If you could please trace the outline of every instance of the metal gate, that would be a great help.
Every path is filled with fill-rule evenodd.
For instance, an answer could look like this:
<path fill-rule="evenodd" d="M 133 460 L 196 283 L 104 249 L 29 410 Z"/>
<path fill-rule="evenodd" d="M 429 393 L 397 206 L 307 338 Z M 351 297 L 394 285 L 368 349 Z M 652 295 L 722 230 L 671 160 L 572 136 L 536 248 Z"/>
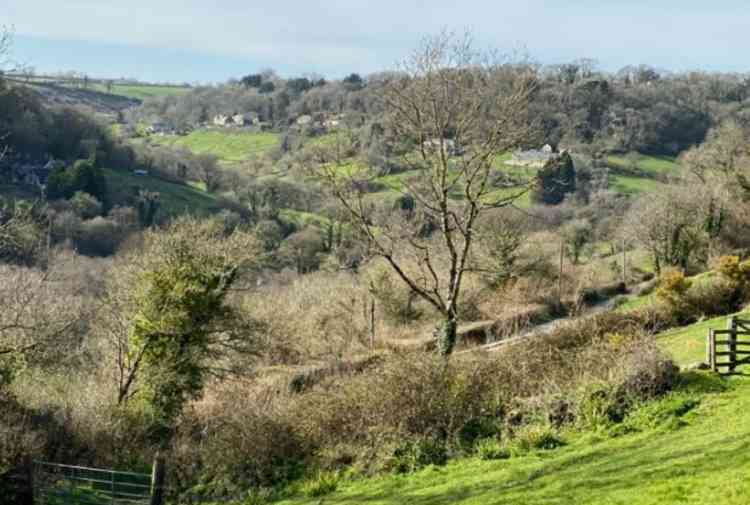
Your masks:
<path fill-rule="evenodd" d="M 35 462 L 33 475 L 34 505 L 149 505 L 151 497 L 152 476 L 148 474 L 108 470 L 43 462 Z"/>

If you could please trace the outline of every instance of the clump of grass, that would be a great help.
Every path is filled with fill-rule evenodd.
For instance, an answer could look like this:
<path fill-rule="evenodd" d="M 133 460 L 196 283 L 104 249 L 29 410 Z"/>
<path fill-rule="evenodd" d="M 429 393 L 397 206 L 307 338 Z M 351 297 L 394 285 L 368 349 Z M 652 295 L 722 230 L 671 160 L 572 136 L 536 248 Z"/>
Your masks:
<path fill-rule="evenodd" d="M 511 454 L 510 450 L 501 443 L 501 442 L 494 438 L 487 438 L 477 441 L 475 447 L 475 453 L 478 458 L 482 460 L 498 460 L 510 458 Z"/>
<path fill-rule="evenodd" d="M 304 496 L 311 498 L 325 496 L 334 492 L 338 489 L 341 479 L 339 472 L 320 472 L 312 478 L 304 482 L 301 487 L 301 491 Z"/>
<path fill-rule="evenodd" d="M 580 397 L 577 403 L 576 421 L 579 428 L 595 431 L 608 428 L 614 423 L 622 422 L 629 406 L 626 398 L 621 395 L 612 385 L 604 383 L 592 383 L 583 388 L 579 393 Z"/>
<path fill-rule="evenodd" d="M 426 438 L 425 439 L 407 442 L 396 448 L 388 465 L 394 473 L 410 473 L 431 465 L 442 466 L 448 461 L 448 452 L 444 443 L 438 440 Z"/>
<path fill-rule="evenodd" d="M 700 405 L 700 400 L 693 395 L 681 392 L 677 392 L 655 401 L 646 404 L 630 413 L 618 431 L 636 432 L 660 429 L 667 431 L 672 431 L 688 425 L 685 416 Z"/>
<path fill-rule="evenodd" d="M 509 446 L 509 451 L 512 456 L 521 456 L 535 450 L 552 450 L 565 445 L 564 441 L 553 427 L 548 425 L 543 425 L 534 424 L 523 426 L 513 434 L 512 441 Z"/>

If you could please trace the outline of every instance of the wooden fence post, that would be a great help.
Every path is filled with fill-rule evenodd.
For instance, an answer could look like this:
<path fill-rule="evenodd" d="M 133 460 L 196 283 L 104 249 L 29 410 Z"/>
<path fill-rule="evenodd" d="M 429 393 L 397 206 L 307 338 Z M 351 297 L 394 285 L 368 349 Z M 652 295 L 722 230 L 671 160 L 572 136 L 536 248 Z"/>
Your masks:
<path fill-rule="evenodd" d="M 165 464 L 164 457 L 158 452 L 153 463 L 151 485 L 151 496 L 150 505 L 164 505 L 164 492 L 165 470 Z"/>
<path fill-rule="evenodd" d="M 715 334 L 713 329 L 709 329 L 709 332 L 707 344 L 707 360 L 711 370 L 717 372 L 715 350 L 716 352 Z"/>
<path fill-rule="evenodd" d="M 727 329 L 730 330 L 729 339 L 729 356 L 730 362 L 729 369 L 729 373 L 735 372 L 737 358 L 736 354 L 737 348 L 737 321 L 735 317 L 731 317 L 727 324 Z"/>
<path fill-rule="evenodd" d="M 375 300 L 374 297 L 371 297 L 370 304 L 369 322 L 370 330 L 370 350 L 373 350 L 375 341 L 376 333 L 376 320 L 375 316 L 376 310 Z"/>
<path fill-rule="evenodd" d="M 559 267 L 558 290 L 558 302 L 560 307 L 562 307 L 563 274 L 564 258 L 564 242 L 561 238 L 559 256 Z"/>
<path fill-rule="evenodd" d="M 35 484 L 34 480 L 35 476 L 35 463 L 31 458 L 27 458 L 26 462 L 27 476 L 28 479 L 27 484 L 26 493 L 27 491 L 28 503 L 31 505 L 35 505 Z"/>

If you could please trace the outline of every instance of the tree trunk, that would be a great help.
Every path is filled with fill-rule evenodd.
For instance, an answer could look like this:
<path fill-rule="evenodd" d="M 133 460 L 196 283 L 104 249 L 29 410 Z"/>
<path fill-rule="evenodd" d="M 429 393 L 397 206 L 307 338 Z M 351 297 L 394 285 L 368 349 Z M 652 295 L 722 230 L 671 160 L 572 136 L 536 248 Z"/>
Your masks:
<path fill-rule="evenodd" d="M 456 343 L 457 333 L 457 319 L 455 315 L 449 315 L 440 324 L 436 329 L 435 333 L 437 341 L 437 347 L 440 354 L 445 357 L 449 356 L 452 353 Z"/>

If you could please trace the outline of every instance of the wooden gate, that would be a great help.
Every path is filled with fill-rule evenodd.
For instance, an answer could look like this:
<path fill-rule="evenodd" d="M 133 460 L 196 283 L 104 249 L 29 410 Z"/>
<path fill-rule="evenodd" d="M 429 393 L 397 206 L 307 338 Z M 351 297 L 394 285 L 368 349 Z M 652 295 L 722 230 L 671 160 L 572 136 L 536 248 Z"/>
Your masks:
<path fill-rule="evenodd" d="M 750 363 L 750 338 L 742 339 L 750 335 L 750 320 L 744 320 L 733 316 L 728 322 L 726 330 L 709 330 L 707 345 L 707 362 L 712 370 L 724 374 L 734 374 L 739 366 Z"/>

